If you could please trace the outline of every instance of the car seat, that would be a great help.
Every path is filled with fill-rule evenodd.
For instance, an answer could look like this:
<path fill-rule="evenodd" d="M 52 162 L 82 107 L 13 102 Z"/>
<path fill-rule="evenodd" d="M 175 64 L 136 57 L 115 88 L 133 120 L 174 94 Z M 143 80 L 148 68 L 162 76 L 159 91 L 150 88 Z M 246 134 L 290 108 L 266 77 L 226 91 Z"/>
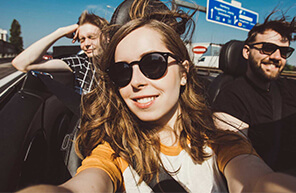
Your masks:
<path fill-rule="evenodd" d="M 230 41 L 223 45 L 220 52 L 219 59 L 219 67 L 223 72 L 216 77 L 209 86 L 208 91 L 208 96 L 209 104 L 212 104 L 215 100 L 221 89 L 226 85 L 235 79 L 240 76 L 242 76 L 246 73 L 247 67 L 247 61 L 242 55 L 242 50 L 244 46 L 244 42 L 242 41 L 234 40 L 230 40 Z"/>
<path fill-rule="evenodd" d="M 73 114 L 69 109 L 52 94 L 40 80 L 29 72 L 22 83 L 21 89 L 15 92 L 6 102 L 0 110 L 0 115 L 1 125 L 0 129 L 1 133 L 0 137 L 1 141 L 0 151 L 3 156 L 1 160 L 0 171 L 0 192 L 8 192 L 15 191 L 28 185 L 43 183 L 55 184 L 59 184 L 71 177 L 63 162 L 60 150 L 60 145 L 62 141 L 58 136 L 64 136 L 72 120 Z M 54 79 L 62 82 L 67 85 L 72 86 L 74 79 L 73 74 L 69 72 L 59 72 L 52 74 Z"/>

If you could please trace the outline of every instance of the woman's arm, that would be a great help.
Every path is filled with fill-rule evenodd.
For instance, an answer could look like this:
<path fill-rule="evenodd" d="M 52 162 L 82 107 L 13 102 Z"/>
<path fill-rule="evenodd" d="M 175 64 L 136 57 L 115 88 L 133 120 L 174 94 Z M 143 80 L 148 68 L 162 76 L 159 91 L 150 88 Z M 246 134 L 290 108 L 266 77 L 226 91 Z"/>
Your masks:
<path fill-rule="evenodd" d="M 17 193 L 30 193 L 51 192 L 55 192 L 60 193 L 58 192 L 68 193 L 66 192 L 78 193 L 82 192 L 89 193 L 97 193 L 95 192 L 102 193 L 100 192 L 108 193 L 108 192 L 112 193 L 113 191 L 113 184 L 110 178 L 107 173 L 100 169 L 96 168 L 89 168 L 82 171 L 68 181 L 61 185 L 60 186 L 44 185 L 33 186 L 22 190 Z"/>
<path fill-rule="evenodd" d="M 236 157 L 229 161 L 224 170 L 224 174 L 227 180 L 228 187 L 230 192 L 236 192 L 234 193 L 241 192 L 296 192 L 296 178 L 288 175 L 273 172 L 265 163 L 262 159 L 254 155 L 248 154 L 244 154 Z"/>
<path fill-rule="evenodd" d="M 84 170 L 79 173 L 74 177 L 72 179 L 61 185 L 61 187 L 71 190 L 73 192 L 101 192 L 108 193 L 108 192 L 112 193 L 113 191 L 113 184 L 108 174 L 104 171 L 100 169 L 96 168 L 89 168 Z"/>

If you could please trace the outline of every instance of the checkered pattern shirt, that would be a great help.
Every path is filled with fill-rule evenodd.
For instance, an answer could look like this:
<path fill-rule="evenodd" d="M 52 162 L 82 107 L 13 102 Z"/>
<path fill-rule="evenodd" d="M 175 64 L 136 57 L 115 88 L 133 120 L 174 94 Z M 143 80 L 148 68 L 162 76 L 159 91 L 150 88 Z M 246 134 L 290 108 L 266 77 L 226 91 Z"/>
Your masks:
<path fill-rule="evenodd" d="M 85 94 L 87 93 L 93 88 L 95 79 L 95 70 L 89 58 L 84 54 L 80 55 L 78 55 L 67 57 L 60 59 L 62 60 L 71 68 L 74 74 L 75 78 L 75 91 L 79 93 L 80 94 Z"/>

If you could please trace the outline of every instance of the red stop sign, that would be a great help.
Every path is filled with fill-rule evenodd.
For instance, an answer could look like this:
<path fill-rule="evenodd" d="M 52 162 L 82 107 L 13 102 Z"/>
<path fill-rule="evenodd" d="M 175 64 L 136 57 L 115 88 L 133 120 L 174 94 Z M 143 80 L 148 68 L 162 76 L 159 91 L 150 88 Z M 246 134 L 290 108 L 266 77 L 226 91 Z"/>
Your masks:
<path fill-rule="evenodd" d="M 207 47 L 201 46 L 196 46 L 192 48 L 193 53 L 198 54 L 202 54 L 206 52 L 207 51 Z"/>

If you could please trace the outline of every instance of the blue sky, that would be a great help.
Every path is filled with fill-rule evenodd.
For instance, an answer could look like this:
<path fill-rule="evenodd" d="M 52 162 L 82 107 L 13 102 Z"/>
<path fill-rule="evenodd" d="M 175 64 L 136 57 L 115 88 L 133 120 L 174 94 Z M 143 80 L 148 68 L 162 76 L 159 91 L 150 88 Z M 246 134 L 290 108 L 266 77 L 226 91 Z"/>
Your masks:
<path fill-rule="evenodd" d="M 18 20 L 21 25 L 22 36 L 25 48 L 44 36 L 58 28 L 61 27 L 76 23 L 79 16 L 85 9 L 89 10 L 100 16 L 110 20 L 115 7 L 117 7 L 123 0 L 50 0 L 0 0 L 0 28 L 9 31 L 13 19 Z M 201 12 L 196 14 L 196 29 L 193 40 L 196 42 L 201 42 L 224 43 L 232 39 L 243 40 L 247 37 L 247 31 L 237 29 L 209 22 L 206 21 L 206 14 Z M 277 6 L 284 11 L 288 10 L 287 15 L 296 16 L 296 0 L 237 0 L 241 3 L 243 8 L 259 13 L 259 23 L 262 23 L 265 17 Z M 53 45 L 70 45 L 71 41 L 67 38 L 62 38 Z M 288 63 L 296 66 L 296 52 L 288 59 Z M 207 0 L 191 0 L 199 5 L 203 6 L 207 6 Z M 296 49 L 296 42 L 294 42 L 290 45 Z M 226 0 L 224 1 L 230 3 L 231 0 Z"/>

